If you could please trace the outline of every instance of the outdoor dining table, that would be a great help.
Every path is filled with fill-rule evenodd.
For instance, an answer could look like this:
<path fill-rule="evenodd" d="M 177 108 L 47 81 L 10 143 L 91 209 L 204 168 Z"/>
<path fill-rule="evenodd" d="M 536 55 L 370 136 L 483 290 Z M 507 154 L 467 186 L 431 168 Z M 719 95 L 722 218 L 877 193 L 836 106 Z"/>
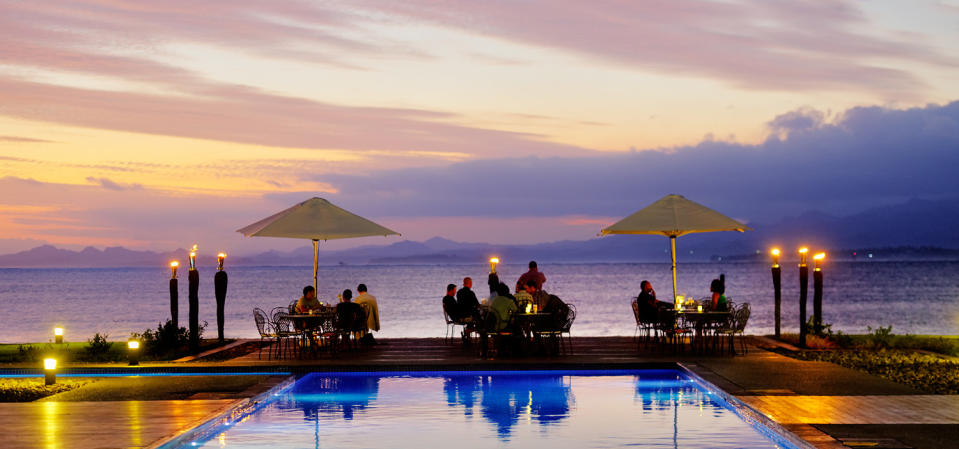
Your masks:
<path fill-rule="evenodd" d="M 291 314 L 284 316 L 293 323 L 293 327 L 299 332 L 301 341 L 308 344 L 301 346 L 301 350 L 307 346 L 315 350 L 319 346 L 316 340 L 316 333 L 325 329 L 331 329 L 335 318 L 335 309 L 331 307 L 325 307 L 313 313 L 307 314 Z"/>
<path fill-rule="evenodd" d="M 522 312 L 518 312 L 513 315 L 516 324 L 521 331 L 527 344 L 531 346 L 533 351 L 537 351 L 542 350 L 548 353 L 550 352 L 550 345 L 546 345 L 542 340 L 541 333 L 550 330 L 553 315 L 551 313 L 537 312 L 532 312 L 528 313 Z"/>
<path fill-rule="evenodd" d="M 706 331 L 718 325 L 727 323 L 731 317 L 731 312 L 727 311 L 700 311 L 696 309 L 681 309 L 677 311 L 677 316 L 682 318 L 684 322 L 691 325 L 694 330 L 694 339 L 693 346 L 703 352 L 706 348 L 707 344 Z"/>

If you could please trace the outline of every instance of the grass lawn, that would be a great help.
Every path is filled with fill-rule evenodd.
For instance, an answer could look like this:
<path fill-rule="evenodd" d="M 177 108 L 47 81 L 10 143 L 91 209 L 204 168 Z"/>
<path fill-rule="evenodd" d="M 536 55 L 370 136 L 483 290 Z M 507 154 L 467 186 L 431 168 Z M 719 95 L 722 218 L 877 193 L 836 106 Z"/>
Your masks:
<path fill-rule="evenodd" d="M 216 397 L 229 399 L 240 398 L 239 393 L 254 385 L 263 381 L 270 376 L 264 375 L 242 375 L 238 376 L 227 375 L 223 376 L 170 376 L 136 377 L 84 378 L 72 378 L 80 380 L 84 379 L 88 382 L 81 387 L 59 394 L 41 399 L 45 401 L 115 401 L 138 400 L 163 400 L 186 399 L 197 393 L 217 393 Z"/>

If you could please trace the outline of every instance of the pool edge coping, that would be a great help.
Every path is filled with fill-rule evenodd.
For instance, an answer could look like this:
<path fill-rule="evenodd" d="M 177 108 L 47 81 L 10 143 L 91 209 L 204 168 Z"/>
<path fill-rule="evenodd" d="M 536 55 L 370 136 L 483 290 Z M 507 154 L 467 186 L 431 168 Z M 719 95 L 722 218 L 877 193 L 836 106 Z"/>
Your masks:
<path fill-rule="evenodd" d="M 734 412 L 749 425 L 751 420 L 759 424 L 798 448 L 803 449 L 817 449 L 816 446 L 787 429 L 761 412 L 738 398 L 712 383 L 708 381 L 681 362 L 675 362 L 676 365 L 682 372 L 708 388 L 724 400 L 734 408 Z"/>
<path fill-rule="evenodd" d="M 171 448 L 183 446 L 189 442 L 203 437 L 208 433 L 232 421 L 240 419 L 244 416 L 254 412 L 260 408 L 260 404 L 267 401 L 293 385 L 296 381 L 297 375 L 287 375 L 284 379 L 266 391 L 249 398 L 239 399 L 222 410 L 215 411 L 202 418 L 199 424 L 187 430 L 163 437 L 146 446 L 145 449 L 152 449 Z"/>

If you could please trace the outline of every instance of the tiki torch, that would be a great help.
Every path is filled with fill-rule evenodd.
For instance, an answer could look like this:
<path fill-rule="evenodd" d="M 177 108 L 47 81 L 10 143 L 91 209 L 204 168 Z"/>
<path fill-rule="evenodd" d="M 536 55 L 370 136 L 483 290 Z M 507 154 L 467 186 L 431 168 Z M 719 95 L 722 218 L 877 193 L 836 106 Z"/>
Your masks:
<path fill-rule="evenodd" d="M 493 257 L 489 259 L 489 261 L 491 268 L 491 273 L 496 273 L 496 266 L 500 261 L 498 257 Z"/>
<path fill-rule="evenodd" d="M 806 255 L 809 249 L 803 246 L 799 251 L 800 259 L 799 270 L 800 292 L 799 307 L 800 305 L 800 315 L 799 344 L 802 348 L 806 346 L 806 336 L 807 332 L 806 315 L 807 304 L 808 282 L 808 268 L 806 264 Z"/>
<path fill-rule="evenodd" d="M 215 295 L 217 306 L 217 319 L 218 339 L 221 344 L 224 340 L 224 311 L 226 294 L 227 292 L 228 278 L 227 274 L 224 270 L 224 262 L 226 257 L 226 253 L 221 252 L 217 255 L 218 261 L 217 271 L 214 277 L 214 283 Z"/>
<path fill-rule="evenodd" d="M 195 245 L 189 254 L 190 264 L 190 268 L 188 276 L 189 285 L 188 289 L 189 307 L 189 340 L 190 350 L 195 353 L 199 351 L 199 328 L 198 311 L 199 303 L 198 299 L 199 277 L 195 262 L 196 257 L 197 245 Z"/>
<path fill-rule="evenodd" d="M 773 262 L 772 263 L 771 271 L 774 290 L 774 306 L 775 328 L 775 337 L 779 338 L 781 334 L 781 268 L 779 264 L 780 249 L 774 248 L 771 252 Z"/>
<path fill-rule="evenodd" d="M 170 301 L 171 319 L 174 329 L 179 329 L 178 324 L 178 289 L 177 270 L 179 263 L 178 261 L 172 261 L 170 264 L 172 275 L 169 283 Z"/>
<path fill-rule="evenodd" d="M 814 330 L 817 335 L 821 335 L 823 330 L 822 321 L 822 306 L 823 274 L 820 266 L 825 257 L 825 253 L 819 253 L 814 256 L 814 262 L 815 266 L 813 274 L 814 280 L 814 315 L 813 319 L 814 325 Z"/>

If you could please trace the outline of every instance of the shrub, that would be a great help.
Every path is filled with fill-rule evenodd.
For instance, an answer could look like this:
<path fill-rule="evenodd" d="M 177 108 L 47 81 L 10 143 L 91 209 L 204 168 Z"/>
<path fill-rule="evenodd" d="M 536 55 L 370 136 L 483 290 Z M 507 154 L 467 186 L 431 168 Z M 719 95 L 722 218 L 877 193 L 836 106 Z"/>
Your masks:
<path fill-rule="evenodd" d="M 865 337 L 871 346 L 878 349 L 889 349 L 895 336 L 891 333 L 892 325 L 885 327 L 880 326 L 875 330 L 870 326 L 866 326 L 870 333 Z"/>
<path fill-rule="evenodd" d="M 189 333 L 188 329 L 183 327 L 177 328 L 173 326 L 172 320 L 167 320 L 164 324 L 159 323 L 156 330 L 147 329 L 141 334 L 133 333 L 132 337 L 141 341 L 145 353 L 151 356 L 159 358 L 169 357 L 178 353 L 181 349 L 189 344 Z M 201 338 L 208 322 L 203 322 L 199 327 L 199 334 Z"/>
<path fill-rule="evenodd" d="M 104 334 L 96 333 L 93 338 L 88 340 L 88 345 L 84 348 L 86 355 L 85 360 L 90 361 L 95 361 L 99 362 L 106 361 L 111 361 L 115 358 L 110 355 L 113 344 L 108 341 L 108 335 Z"/>
<path fill-rule="evenodd" d="M 41 350 L 39 347 L 31 345 L 18 345 L 18 352 L 13 361 L 18 362 L 35 362 L 40 360 L 41 356 Z"/>

